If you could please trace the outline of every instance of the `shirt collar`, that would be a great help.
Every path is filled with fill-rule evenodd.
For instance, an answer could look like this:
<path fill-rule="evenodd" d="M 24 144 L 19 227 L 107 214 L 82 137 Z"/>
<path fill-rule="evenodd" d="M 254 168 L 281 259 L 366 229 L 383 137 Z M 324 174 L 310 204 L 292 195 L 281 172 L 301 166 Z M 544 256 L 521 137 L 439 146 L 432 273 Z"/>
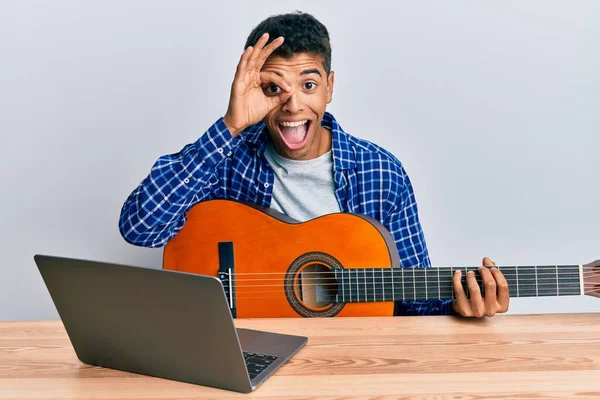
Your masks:
<path fill-rule="evenodd" d="M 354 152 L 350 144 L 349 135 L 345 132 L 332 114 L 325 111 L 321 125 L 332 131 L 332 145 L 334 165 L 334 170 L 342 170 L 354 168 L 356 164 Z M 241 139 L 247 143 L 250 147 L 254 148 L 259 155 L 263 156 L 266 148 L 268 131 L 264 122 L 260 122 L 246 129 L 241 135 Z"/>

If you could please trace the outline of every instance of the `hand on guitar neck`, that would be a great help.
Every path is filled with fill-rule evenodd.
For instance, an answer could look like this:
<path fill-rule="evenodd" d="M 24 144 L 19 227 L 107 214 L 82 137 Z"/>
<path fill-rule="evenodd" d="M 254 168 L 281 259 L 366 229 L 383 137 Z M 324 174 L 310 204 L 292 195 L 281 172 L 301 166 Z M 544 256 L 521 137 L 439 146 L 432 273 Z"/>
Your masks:
<path fill-rule="evenodd" d="M 474 317 L 493 316 L 497 313 L 503 313 L 508 310 L 509 302 L 509 289 L 507 281 L 502 273 L 495 267 L 495 263 L 489 257 L 483 257 L 483 265 L 479 269 L 486 295 L 482 296 L 480 288 L 473 271 L 468 271 L 466 280 L 470 298 L 467 298 L 465 291 L 461 283 L 462 272 L 460 269 L 455 271 L 453 278 L 453 285 L 456 296 L 452 304 L 454 311 L 458 314 L 465 317 Z"/>

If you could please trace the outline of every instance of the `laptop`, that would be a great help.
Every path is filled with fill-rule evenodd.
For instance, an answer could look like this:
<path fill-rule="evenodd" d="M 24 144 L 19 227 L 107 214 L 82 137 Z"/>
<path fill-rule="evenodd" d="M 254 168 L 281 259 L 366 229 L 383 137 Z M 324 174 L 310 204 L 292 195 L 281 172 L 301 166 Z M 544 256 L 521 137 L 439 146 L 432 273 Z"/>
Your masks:
<path fill-rule="evenodd" d="M 216 277 L 159 269 L 154 269 L 36 254 L 34 259 L 56 308 L 79 360 L 86 364 L 178 381 L 246 393 L 253 391 L 284 364 L 308 342 L 306 337 L 235 328 L 222 284 Z"/>

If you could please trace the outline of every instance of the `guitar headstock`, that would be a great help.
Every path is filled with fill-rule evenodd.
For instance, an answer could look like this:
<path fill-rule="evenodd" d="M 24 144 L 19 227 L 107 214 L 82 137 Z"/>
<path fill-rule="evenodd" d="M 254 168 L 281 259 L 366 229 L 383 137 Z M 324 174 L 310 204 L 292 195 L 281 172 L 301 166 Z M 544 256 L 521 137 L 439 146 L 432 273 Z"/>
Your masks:
<path fill-rule="evenodd" d="M 583 265 L 583 272 L 584 294 L 600 298 L 600 260 L 596 260 L 588 264 Z"/>

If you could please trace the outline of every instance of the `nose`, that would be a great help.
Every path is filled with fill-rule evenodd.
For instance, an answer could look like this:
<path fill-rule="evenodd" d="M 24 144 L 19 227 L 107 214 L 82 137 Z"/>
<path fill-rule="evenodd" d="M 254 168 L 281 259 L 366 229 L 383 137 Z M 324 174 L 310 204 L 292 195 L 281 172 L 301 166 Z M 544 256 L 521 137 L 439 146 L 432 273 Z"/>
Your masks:
<path fill-rule="evenodd" d="M 303 112 L 303 111 L 299 97 L 295 92 L 292 92 L 290 96 L 287 101 L 283 104 L 282 110 L 288 113 L 293 114 L 298 114 Z"/>

